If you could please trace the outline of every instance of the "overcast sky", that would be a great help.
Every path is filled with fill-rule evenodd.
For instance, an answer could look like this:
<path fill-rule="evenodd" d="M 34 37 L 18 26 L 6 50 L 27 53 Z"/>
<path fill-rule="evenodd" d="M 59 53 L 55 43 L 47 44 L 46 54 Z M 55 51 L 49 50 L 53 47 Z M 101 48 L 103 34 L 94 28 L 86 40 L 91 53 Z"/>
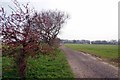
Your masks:
<path fill-rule="evenodd" d="M 120 0 L 26 0 L 22 3 L 26 2 L 30 2 L 30 5 L 36 9 L 36 10 L 40 11 L 45 9 L 46 10 L 51 9 L 55 10 L 56 9 L 67 12 L 70 16 L 70 18 L 67 22 L 67 24 L 65 24 L 60 33 L 58 36 L 59 38 L 64 39 L 71 39 L 69 40 L 77 39 L 82 40 L 80 39 L 97 40 L 105 40 L 118 39 L 118 1 Z M 0 6 L 5 6 L 6 8 L 9 3 L 9 5 L 11 4 L 10 0 L 0 0 Z M 21 1 L 23 0 L 19 0 L 17 1 Z M 8 11 L 8 8 L 7 9 Z"/>

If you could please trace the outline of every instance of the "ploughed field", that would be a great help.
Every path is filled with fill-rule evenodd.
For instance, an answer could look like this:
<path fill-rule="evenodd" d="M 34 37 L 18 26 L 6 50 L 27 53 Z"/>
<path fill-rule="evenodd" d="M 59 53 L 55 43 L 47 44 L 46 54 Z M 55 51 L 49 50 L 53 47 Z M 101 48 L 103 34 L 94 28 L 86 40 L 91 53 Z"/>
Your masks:
<path fill-rule="evenodd" d="M 120 57 L 119 59 L 118 57 L 120 53 L 117 52 L 119 52 L 118 49 L 118 45 L 105 45 L 101 44 L 103 45 L 99 44 L 66 44 L 64 45 L 75 50 L 80 51 L 86 53 L 88 53 L 94 56 L 96 56 L 105 60 L 110 61 L 108 62 L 113 62 L 118 63 L 120 61 Z"/>

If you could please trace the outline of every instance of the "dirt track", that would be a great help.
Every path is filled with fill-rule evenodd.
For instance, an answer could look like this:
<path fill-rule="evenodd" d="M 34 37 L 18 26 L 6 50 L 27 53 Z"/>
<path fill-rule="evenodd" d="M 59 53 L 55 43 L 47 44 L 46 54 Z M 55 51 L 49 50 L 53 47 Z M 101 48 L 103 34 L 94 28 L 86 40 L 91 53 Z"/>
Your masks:
<path fill-rule="evenodd" d="M 94 57 L 93 57 L 90 55 L 85 54 L 81 52 L 78 52 L 66 47 L 63 45 L 62 44 L 61 48 L 64 52 L 70 65 L 72 70 L 73 70 L 73 74 L 74 73 L 76 78 L 117 78 L 118 76 L 118 68 L 111 65 L 105 62 L 103 62 L 99 60 Z"/>

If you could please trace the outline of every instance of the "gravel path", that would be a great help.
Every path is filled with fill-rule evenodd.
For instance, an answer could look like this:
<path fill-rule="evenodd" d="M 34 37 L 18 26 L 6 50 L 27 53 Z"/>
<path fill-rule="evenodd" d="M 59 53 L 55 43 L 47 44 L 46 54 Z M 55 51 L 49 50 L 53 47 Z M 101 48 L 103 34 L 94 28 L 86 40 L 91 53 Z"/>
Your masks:
<path fill-rule="evenodd" d="M 105 62 L 103 62 L 90 55 L 82 53 L 83 52 L 78 52 L 64 46 L 64 45 L 62 46 L 61 47 L 61 48 L 64 52 L 70 65 L 72 70 L 73 70 L 73 74 L 74 73 L 76 78 L 117 78 L 118 76 L 118 68 L 109 64 Z"/>

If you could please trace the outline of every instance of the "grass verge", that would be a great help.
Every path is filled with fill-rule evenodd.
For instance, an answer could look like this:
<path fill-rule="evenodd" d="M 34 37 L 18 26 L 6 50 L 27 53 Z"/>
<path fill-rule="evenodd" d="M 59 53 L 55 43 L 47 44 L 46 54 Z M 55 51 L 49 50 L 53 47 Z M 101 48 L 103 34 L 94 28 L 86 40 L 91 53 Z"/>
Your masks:
<path fill-rule="evenodd" d="M 41 78 L 73 78 L 74 76 L 66 59 L 63 52 L 59 50 L 56 50 L 55 54 L 56 54 L 55 56 L 51 55 L 38 55 L 37 58 L 33 58 L 29 57 L 27 60 L 28 64 L 27 65 L 26 78 L 30 79 Z M 9 57 L 5 57 L 1 58 L 3 59 L 3 68 L 2 66 L 3 73 L 2 77 L 5 78 L 19 78 L 17 74 L 17 73 L 13 59 Z"/>

